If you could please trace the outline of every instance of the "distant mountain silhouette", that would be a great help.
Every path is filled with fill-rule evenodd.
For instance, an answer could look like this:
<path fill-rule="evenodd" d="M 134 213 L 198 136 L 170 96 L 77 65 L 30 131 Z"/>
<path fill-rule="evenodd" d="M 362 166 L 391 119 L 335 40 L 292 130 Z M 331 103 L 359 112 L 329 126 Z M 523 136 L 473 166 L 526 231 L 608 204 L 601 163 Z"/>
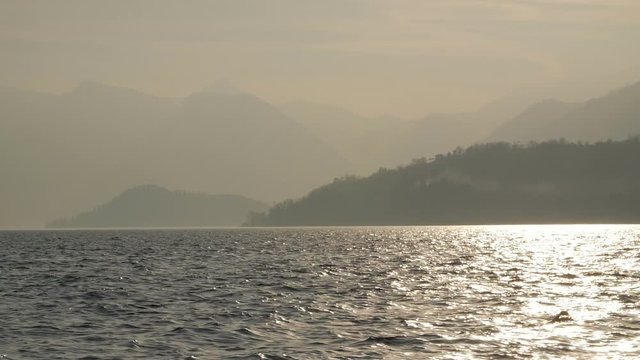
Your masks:
<path fill-rule="evenodd" d="M 0 88 L 0 166 L 3 170 L 0 192 L 0 227 L 25 226 L 39 226 L 51 218 L 73 214 L 108 199 L 114 192 L 143 183 L 161 183 L 173 188 L 202 190 L 211 193 L 233 193 L 271 201 L 302 194 L 306 191 L 348 171 L 351 166 L 343 157 L 311 133 L 302 125 L 292 120 L 270 104 L 252 95 L 228 88 L 232 85 L 217 84 L 207 91 L 194 94 L 184 99 L 168 99 L 151 96 L 130 89 L 86 81 L 70 92 L 59 95 L 44 94 Z"/>
<path fill-rule="evenodd" d="M 222 77 L 217 79 L 201 92 L 213 93 L 217 93 L 235 95 L 250 95 L 235 84 L 234 82 L 227 78 Z"/>
<path fill-rule="evenodd" d="M 159 177 L 175 187 L 206 189 L 213 192 L 240 193 L 252 197 L 270 200 L 280 199 L 295 194 L 302 194 L 310 188 L 347 172 L 351 166 L 341 155 L 308 131 L 305 127 L 294 121 L 270 104 L 252 95 L 239 93 L 228 93 L 216 91 L 207 91 L 194 94 L 185 99 L 179 109 L 160 130 L 157 139 L 159 152 L 147 154 L 149 158 L 161 158 L 165 162 L 157 167 L 163 170 Z"/>
<path fill-rule="evenodd" d="M 564 138 L 568 140 L 578 141 L 619 140 L 640 134 L 640 82 L 611 92 L 601 97 L 592 99 L 583 103 L 565 103 L 551 100 L 533 105 L 523 113 L 498 127 L 487 139 L 491 141 L 517 141 L 522 142 L 547 140 L 557 138 Z"/>
<path fill-rule="evenodd" d="M 555 129 L 558 125 L 559 121 L 573 110 L 579 108 L 581 104 L 565 103 L 553 99 L 549 99 L 533 105 L 517 116 L 499 127 L 492 133 L 488 139 L 490 141 L 505 140 L 521 142 L 527 142 L 535 139 L 548 138 L 550 129 Z M 560 137 L 560 133 L 550 137 L 555 138 Z"/>
<path fill-rule="evenodd" d="M 396 165 L 404 162 L 408 159 L 424 157 L 431 157 L 459 146 L 465 147 L 483 140 L 499 125 L 517 115 L 529 106 L 539 96 L 535 93 L 519 92 L 505 96 L 487 104 L 475 111 L 466 113 L 451 113 L 431 114 L 416 121 L 401 132 L 399 137 L 395 140 L 395 144 L 388 149 L 388 156 L 395 160 L 390 164 Z"/>
<path fill-rule="evenodd" d="M 278 203 L 265 214 L 252 214 L 246 225 L 275 226 L 456 224 L 553 223 L 640 222 L 640 167 L 638 163 L 640 140 L 636 138 L 620 142 L 602 142 L 594 144 L 578 144 L 554 141 L 522 146 L 499 143 L 472 146 L 465 150 L 458 149 L 445 155 L 437 155 L 433 161 L 417 160 L 410 165 L 391 170 L 383 169 L 366 178 L 346 177 L 312 191 L 303 198 Z"/>
<path fill-rule="evenodd" d="M 3 171 L 0 186 L 0 227 L 38 226 L 52 218 L 74 214 L 95 204 L 107 201 L 114 192 L 143 183 L 159 183 L 177 189 L 196 189 L 212 193 L 232 193 L 270 201 L 300 196 L 309 190 L 345 173 L 368 174 L 381 167 L 391 167 L 413 158 L 434 156 L 459 146 L 467 146 L 487 139 L 526 142 L 562 138 L 574 140 L 624 139 L 640 132 L 640 83 L 611 92 L 605 96 L 582 103 L 569 104 L 551 100 L 526 108 L 539 94 L 513 94 L 471 113 L 451 114 L 435 114 L 413 121 L 392 118 L 368 118 L 338 107 L 302 102 L 286 104 L 279 109 L 255 96 L 243 91 L 228 81 L 220 80 L 206 90 L 181 99 L 169 99 L 152 96 L 130 89 L 91 82 L 83 83 L 69 93 L 54 95 L 0 88 L 0 167 Z"/>
<path fill-rule="evenodd" d="M 164 99 L 148 96 L 131 90 L 94 83 L 83 83 L 71 92 L 60 95 L 41 94 L 24 91 L 0 92 L 0 166 L 3 170 L 3 179 L 0 188 L 0 226 L 39 226 L 52 217 L 73 213 L 105 199 L 118 190 L 136 184 L 154 181 L 145 171 L 137 155 L 139 149 L 147 147 L 155 125 L 177 106 Z"/>
<path fill-rule="evenodd" d="M 398 140 L 398 144 L 390 150 L 395 154 L 396 164 L 401 163 L 409 159 L 425 156 L 431 157 L 437 154 L 459 146 L 464 146 L 473 142 L 477 138 L 477 134 L 487 125 L 480 122 L 482 121 L 476 121 L 475 114 L 472 113 L 468 114 L 433 114 L 429 115 L 424 118 L 414 122 L 401 136 Z"/>
<path fill-rule="evenodd" d="M 108 203 L 101 205 L 90 211 L 82 213 L 70 219 L 61 219 L 48 224 L 48 227 L 59 228 L 121 227 L 179 227 L 212 226 L 236 226 L 240 224 L 250 211 L 261 211 L 267 208 L 267 204 L 237 195 L 212 195 L 201 193 L 194 193 L 175 191 L 171 191 L 155 185 L 143 185 L 126 190 Z"/>
<path fill-rule="evenodd" d="M 351 172 L 362 173 L 369 173 L 384 165 L 395 164 L 399 163 L 390 149 L 398 146 L 398 142 L 408 127 L 412 125 L 412 121 L 391 117 L 370 118 L 340 107 L 306 101 L 296 101 L 285 104 L 280 107 L 283 112 L 309 130 L 312 134 L 321 139 L 343 156 L 353 165 L 350 169 Z"/>
<path fill-rule="evenodd" d="M 432 114 L 418 120 L 408 120 L 392 117 L 369 118 L 339 107 L 305 101 L 297 101 L 284 104 L 281 108 L 290 117 L 304 125 L 315 135 L 326 142 L 353 163 L 352 173 L 366 174 L 385 166 L 395 166 L 409 159 L 426 156 L 430 157 L 458 146 L 468 146 L 487 136 L 497 126 L 517 115 L 529 106 L 534 99 L 538 99 L 537 95 L 524 92 L 511 94 L 490 103 L 473 112 L 465 113 L 454 113 Z"/>

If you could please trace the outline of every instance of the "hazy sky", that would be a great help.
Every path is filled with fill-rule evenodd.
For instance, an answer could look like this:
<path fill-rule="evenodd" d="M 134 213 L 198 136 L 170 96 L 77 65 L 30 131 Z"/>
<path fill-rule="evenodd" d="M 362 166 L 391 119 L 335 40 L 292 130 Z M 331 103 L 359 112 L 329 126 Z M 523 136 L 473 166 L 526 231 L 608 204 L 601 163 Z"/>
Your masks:
<path fill-rule="evenodd" d="M 274 102 L 302 99 L 339 104 L 370 115 L 389 113 L 417 117 L 435 111 L 469 110 L 518 88 L 554 84 L 576 84 L 635 73 L 640 63 L 640 0 L 241 0 L 174 1 L 154 0 L 126 1 L 0 0 L 0 85 L 57 92 L 66 91 L 85 79 L 134 88 L 155 95 L 179 97 L 206 87 L 220 77 L 230 78 L 242 87 Z"/>

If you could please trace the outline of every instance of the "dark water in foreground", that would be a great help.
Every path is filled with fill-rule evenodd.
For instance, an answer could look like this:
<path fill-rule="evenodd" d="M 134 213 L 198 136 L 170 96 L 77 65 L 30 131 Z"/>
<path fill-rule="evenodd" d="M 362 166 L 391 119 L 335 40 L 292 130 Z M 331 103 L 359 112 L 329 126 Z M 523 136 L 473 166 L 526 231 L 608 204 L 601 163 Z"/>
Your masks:
<path fill-rule="evenodd" d="M 76 358 L 99 359 L 131 358 L 266 359 L 380 358 L 391 359 L 418 358 L 632 358 L 640 356 L 640 226 L 507 226 L 503 227 L 401 227 L 397 228 L 220 230 L 0 232 L 0 359 L 35 359 Z M 549 320 L 562 309 L 568 311 L 573 320 L 553 323 Z"/>

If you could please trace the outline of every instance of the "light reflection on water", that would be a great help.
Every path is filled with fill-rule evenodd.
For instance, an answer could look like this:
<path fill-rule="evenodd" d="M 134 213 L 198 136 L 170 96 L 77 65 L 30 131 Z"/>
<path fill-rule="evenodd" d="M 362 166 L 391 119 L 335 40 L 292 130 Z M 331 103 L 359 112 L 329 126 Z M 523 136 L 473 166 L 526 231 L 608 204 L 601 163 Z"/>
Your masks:
<path fill-rule="evenodd" d="M 292 358 L 299 359 L 344 358 L 614 358 L 640 356 L 640 226 L 611 225 L 506 226 L 266 229 L 155 231 L 0 232 L 0 246 L 5 249 L 0 262 L 0 314 L 5 324 L 0 330 L 0 353 L 9 358 L 93 357 L 170 358 L 193 356 L 200 358 Z M 571 321 L 551 322 L 554 316 L 564 310 L 570 314 Z"/>
<path fill-rule="evenodd" d="M 500 278 L 499 284 L 505 281 L 515 285 L 510 287 L 526 290 L 521 296 L 522 306 L 520 310 L 511 308 L 509 313 L 494 317 L 493 324 L 499 331 L 486 339 L 494 337 L 506 342 L 523 340 L 555 346 L 559 344 L 578 353 L 591 353 L 627 355 L 638 355 L 638 339 L 611 339 L 611 317 L 626 315 L 632 323 L 638 324 L 638 308 L 635 304 L 638 298 L 640 288 L 636 280 L 640 277 L 638 270 L 639 239 L 637 227 L 602 225 L 547 225 L 543 226 L 503 226 L 485 227 L 480 247 L 490 247 L 499 261 L 483 266 L 497 272 L 504 271 L 518 275 Z M 548 320 L 563 310 L 569 311 L 572 321 L 557 323 Z M 483 286 L 470 286 L 477 291 L 489 291 L 496 286 L 494 280 Z M 628 307 L 618 299 L 625 299 L 634 306 Z M 506 269 L 506 264 L 514 267 Z"/>

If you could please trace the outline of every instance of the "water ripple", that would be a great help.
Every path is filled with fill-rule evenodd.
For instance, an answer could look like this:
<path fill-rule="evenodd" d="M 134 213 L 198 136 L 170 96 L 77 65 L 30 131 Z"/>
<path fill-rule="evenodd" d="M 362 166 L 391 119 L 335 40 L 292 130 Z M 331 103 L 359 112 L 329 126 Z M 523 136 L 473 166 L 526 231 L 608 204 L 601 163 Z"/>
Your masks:
<path fill-rule="evenodd" d="M 103 358 L 231 359 L 500 358 L 640 358 L 640 226 L 556 226 L 423 227 L 129 231 L 54 231 L 0 232 L 0 319 L 0 359 Z M 553 321 L 562 310 L 569 314 L 563 321 Z"/>

